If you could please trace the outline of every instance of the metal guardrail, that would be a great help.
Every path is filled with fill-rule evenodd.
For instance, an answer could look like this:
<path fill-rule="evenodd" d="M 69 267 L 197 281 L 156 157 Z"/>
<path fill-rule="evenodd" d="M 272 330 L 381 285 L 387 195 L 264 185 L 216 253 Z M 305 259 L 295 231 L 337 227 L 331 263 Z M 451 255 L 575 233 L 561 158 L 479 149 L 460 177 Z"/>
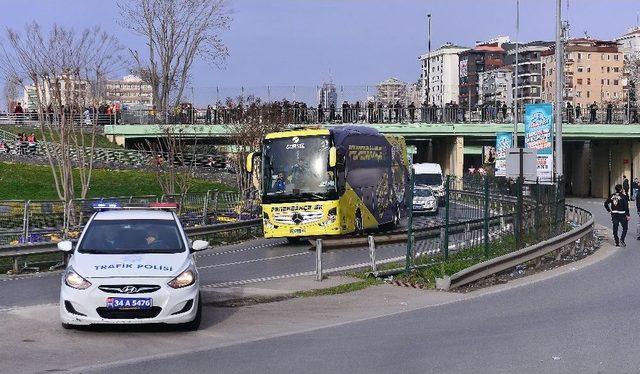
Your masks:
<path fill-rule="evenodd" d="M 594 220 L 591 213 L 578 207 L 567 205 L 567 209 L 564 214 L 573 215 L 577 215 L 580 222 L 580 226 L 562 234 L 514 252 L 507 254 L 479 263 L 450 276 L 450 288 L 456 288 L 486 277 L 506 270 L 514 267 L 518 265 L 544 256 L 552 252 L 559 252 L 569 245 L 576 243 L 584 244 L 584 239 L 590 235 L 593 235 L 594 225 Z"/>
<path fill-rule="evenodd" d="M 13 261 L 13 271 L 15 275 L 20 272 L 19 258 L 31 255 L 39 255 L 61 253 L 57 247 L 57 243 L 51 242 L 44 243 L 27 244 L 19 246 L 10 245 L 6 246 L 0 246 L 0 259 L 5 258 L 11 258 Z M 209 235 L 243 229 L 248 229 L 260 226 L 262 222 L 261 218 L 252 220 L 224 223 L 204 226 L 188 227 L 184 228 L 185 233 L 189 236 L 198 236 Z"/>

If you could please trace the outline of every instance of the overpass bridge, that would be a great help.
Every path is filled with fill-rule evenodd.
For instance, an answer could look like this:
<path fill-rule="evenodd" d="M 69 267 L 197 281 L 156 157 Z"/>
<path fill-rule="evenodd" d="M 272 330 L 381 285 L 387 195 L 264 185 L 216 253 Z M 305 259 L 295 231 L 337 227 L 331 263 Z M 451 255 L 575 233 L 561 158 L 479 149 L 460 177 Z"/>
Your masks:
<path fill-rule="evenodd" d="M 605 197 L 616 183 L 620 183 L 624 174 L 631 179 L 640 175 L 640 124 L 571 123 L 563 126 L 564 170 L 567 182 L 566 192 L 576 196 Z M 420 122 L 418 123 L 360 123 L 352 124 L 373 127 L 384 133 L 404 136 L 414 152 L 414 161 L 419 162 L 436 162 L 441 164 L 446 172 L 460 177 L 468 167 L 482 164 L 481 151 L 483 145 L 494 145 L 496 132 L 511 132 L 514 125 L 506 123 L 436 123 Z M 219 124 L 200 124 L 187 125 L 179 124 L 160 125 L 156 124 L 110 125 L 104 126 L 104 133 L 113 141 L 127 147 L 135 147 L 142 143 L 162 138 L 168 129 L 183 136 L 214 144 L 229 144 L 231 133 L 231 126 Z M 524 134 L 524 124 L 518 124 L 519 139 L 522 141 Z M 317 126 L 331 127 L 339 124 L 317 124 Z"/>

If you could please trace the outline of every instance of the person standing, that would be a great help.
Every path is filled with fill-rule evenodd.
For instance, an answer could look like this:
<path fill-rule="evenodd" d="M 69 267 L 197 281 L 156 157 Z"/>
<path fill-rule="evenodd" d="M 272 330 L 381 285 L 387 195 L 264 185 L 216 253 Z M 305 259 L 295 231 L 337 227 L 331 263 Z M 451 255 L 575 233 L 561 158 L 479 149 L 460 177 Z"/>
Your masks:
<path fill-rule="evenodd" d="M 636 226 L 636 230 L 637 240 L 640 240 L 640 199 L 636 198 L 635 200 L 637 213 L 638 215 L 638 220 Z"/>
<path fill-rule="evenodd" d="M 618 248 L 621 244 L 624 248 L 626 245 L 625 240 L 628 229 L 629 209 L 627 197 L 623 193 L 623 189 L 622 185 L 618 184 L 614 187 L 616 192 L 607 199 L 604 203 L 605 210 L 611 214 L 615 244 Z M 618 235 L 618 230 L 619 226 L 622 226 L 622 231 L 620 237 Z"/>
<path fill-rule="evenodd" d="M 629 198 L 629 189 L 630 187 L 628 177 L 627 179 L 626 175 L 623 175 L 623 182 L 622 184 L 624 192 L 627 198 L 628 200 Z"/>
<path fill-rule="evenodd" d="M 212 114 L 212 110 L 211 105 L 208 105 L 205 114 L 205 120 L 206 124 L 211 124 Z"/>
<path fill-rule="evenodd" d="M 606 122 L 608 123 L 612 123 L 612 119 L 613 107 L 612 103 L 608 103 L 606 107 Z"/>
<path fill-rule="evenodd" d="M 415 119 L 415 103 L 412 101 L 409 105 L 408 107 L 410 122 L 413 123 Z"/>
<path fill-rule="evenodd" d="M 581 108 L 580 103 L 577 103 L 575 109 L 575 117 L 577 122 L 582 122 L 580 121 L 581 113 Z"/>
<path fill-rule="evenodd" d="M 640 182 L 637 177 L 635 177 L 631 185 L 631 198 L 632 200 L 635 199 L 637 200 L 638 193 L 640 189 Z"/>
<path fill-rule="evenodd" d="M 508 108 L 506 103 L 503 103 L 502 106 L 501 110 L 502 112 L 502 121 L 505 122 L 506 122 L 507 116 L 507 112 Z"/>
<path fill-rule="evenodd" d="M 595 101 L 594 101 L 592 105 L 590 107 L 590 122 L 595 124 L 598 107 Z"/>

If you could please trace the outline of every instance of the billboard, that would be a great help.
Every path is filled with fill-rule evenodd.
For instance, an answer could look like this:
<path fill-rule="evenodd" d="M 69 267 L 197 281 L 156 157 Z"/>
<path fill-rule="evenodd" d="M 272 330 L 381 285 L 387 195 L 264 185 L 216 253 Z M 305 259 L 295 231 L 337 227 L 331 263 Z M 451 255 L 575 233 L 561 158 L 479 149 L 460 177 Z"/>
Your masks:
<path fill-rule="evenodd" d="M 525 129 L 525 148 L 528 148 L 537 150 L 537 176 L 540 182 L 552 182 L 553 178 L 553 113 L 552 104 L 548 103 L 542 103 L 538 104 L 526 104 L 524 121 Z"/>
<path fill-rule="evenodd" d="M 496 145 L 495 150 L 496 154 L 495 159 L 495 176 L 506 176 L 506 160 L 507 150 L 512 147 L 512 133 L 508 132 L 497 132 L 496 135 Z"/>

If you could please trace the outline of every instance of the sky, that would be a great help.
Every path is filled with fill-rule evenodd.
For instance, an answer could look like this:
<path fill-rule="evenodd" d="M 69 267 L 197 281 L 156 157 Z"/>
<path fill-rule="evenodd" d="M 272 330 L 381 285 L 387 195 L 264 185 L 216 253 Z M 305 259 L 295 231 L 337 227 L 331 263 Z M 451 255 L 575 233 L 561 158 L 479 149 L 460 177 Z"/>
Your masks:
<path fill-rule="evenodd" d="M 304 95 L 323 82 L 331 80 L 345 90 L 358 91 L 393 76 L 407 82 L 416 82 L 420 73 L 418 56 L 427 50 L 426 13 L 432 14 L 432 49 L 446 42 L 467 46 L 500 35 L 515 37 L 516 0 L 229 0 L 228 7 L 233 19 L 229 30 L 221 34 L 231 54 L 221 68 L 202 62 L 196 63 L 193 70 L 193 91 L 198 102 L 214 96 L 224 97 L 245 90 L 268 91 L 273 96 L 295 94 Z M 1 36 L 5 28 L 22 29 L 27 22 L 36 21 L 47 27 L 55 23 L 79 30 L 97 25 L 117 36 L 122 44 L 131 49 L 143 49 L 144 41 L 119 25 L 119 15 L 114 0 L 0 0 L 0 18 Z M 640 4 L 639 0 L 568 0 L 563 0 L 563 11 L 571 26 L 571 37 L 584 36 L 585 31 L 593 38 L 612 39 L 623 34 L 630 27 L 636 25 Z M 520 0 L 520 41 L 555 39 L 555 0 Z"/>

